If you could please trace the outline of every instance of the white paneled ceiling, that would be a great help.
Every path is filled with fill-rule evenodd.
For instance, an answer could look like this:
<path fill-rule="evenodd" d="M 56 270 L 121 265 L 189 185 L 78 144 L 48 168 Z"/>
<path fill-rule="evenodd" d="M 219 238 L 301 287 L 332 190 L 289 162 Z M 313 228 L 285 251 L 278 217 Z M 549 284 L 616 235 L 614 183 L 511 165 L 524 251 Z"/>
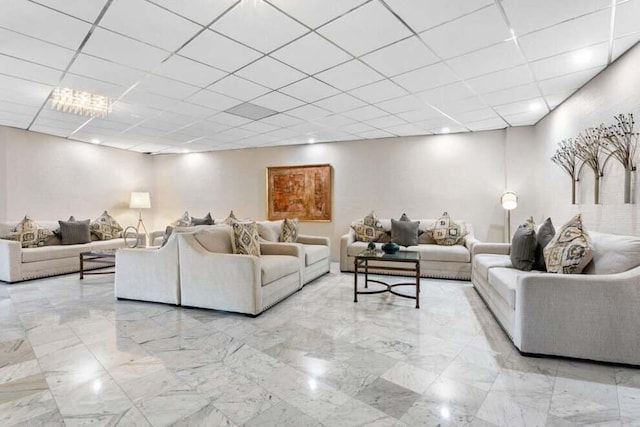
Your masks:
<path fill-rule="evenodd" d="M 639 0 L 188 0 L 3 0 L 0 18 L 0 124 L 138 152 L 181 153 L 281 145 L 439 133 L 476 131 L 534 124 L 640 40 Z M 52 110 L 49 97 L 57 85 L 108 95 L 114 100 L 112 113 L 105 119 L 92 119 Z M 254 120 L 241 115 L 265 118 Z"/>

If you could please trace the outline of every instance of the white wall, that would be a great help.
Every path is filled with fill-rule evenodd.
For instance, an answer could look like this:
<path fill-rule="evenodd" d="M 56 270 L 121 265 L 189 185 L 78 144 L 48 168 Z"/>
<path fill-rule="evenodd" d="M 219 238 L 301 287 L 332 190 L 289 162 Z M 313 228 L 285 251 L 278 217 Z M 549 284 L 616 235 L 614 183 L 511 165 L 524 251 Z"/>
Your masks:
<path fill-rule="evenodd" d="M 128 209 L 128 199 L 131 191 L 149 190 L 152 186 L 152 158 L 147 155 L 72 141 L 53 136 L 0 126 L 0 178 L 7 177 L 0 184 L 0 221 L 17 221 L 26 214 L 37 220 L 50 220 L 67 219 L 71 214 L 80 219 L 94 219 L 106 209 L 124 225 L 136 225 L 137 213 Z M 145 212 L 145 216 L 152 220 L 151 212 Z"/>
<path fill-rule="evenodd" d="M 539 146 L 540 174 L 540 206 L 544 215 L 550 215 L 557 225 L 566 222 L 574 213 L 582 212 L 586 224 L 590 229 L 627 234 L 640 235 L 639 211 L 640 191 L 636 185 L 633 192 L 634 204 L 623 204 L 623 167 L 613 159 L 608 162 L 601 183 L 601 204 L 595 205 L 593 201 L 593 175 L 589 167 L 584 168 L 577 191 L 577 205 L 571 205 L 571 195 L 570 178 L 557 166 L 549 160 L 557 148 L 557 143 L 566 138 L 573 137 L 586 127 L 594 127 L 603 122 L 610 124 L 614 122 L 613 116 L 622 113 L 634 113 L 636 120 L 636 132 L 640 132 L 640 45 L 637 45 L 611 65 L 535 126 L 535 142 Z M 637 172 L 633 178 L 637 184 Z M 637 155 L 636 162 L 640 160 Z"/>
<path fill-rule="evenodd" d="M 156 227 L 161 229 L 187 209 L 193 216 L 202 216 L 210 211 L 214 217 L 224 218 L 232 208 L 239 218 L 266 219 L 265 178 L 266 166 L 330 163 L 333 167 L 333 221 L 329 223 L 302 223 L 301 233 L 326 235 L 332 238 L 334 258 L 339 255 L 339 237 L 349 229 L 350 223 L 374 210 L 380 218 L 398 217 L 405 211 L 410 218 L 437 218 L 446 210 L 454 217 L 470 221 L 481 240 L 501 241 L 503 237 L 504 213 L 499 203 L 499 198 L 506 185 L 504 163 L 507 138 L 513 136 L 515 143 L 524 147 L 531 146 L 531 131 L 525 129 L 448 135 L 357 141 L 283 147 L 262 148 L 183 155 L 163 155 L 154 157 L 155 188 L 154 192 L 157 206 Z M 518 188 L 523 188 L 520 168 L 514 168 L 513 184 Z"/>

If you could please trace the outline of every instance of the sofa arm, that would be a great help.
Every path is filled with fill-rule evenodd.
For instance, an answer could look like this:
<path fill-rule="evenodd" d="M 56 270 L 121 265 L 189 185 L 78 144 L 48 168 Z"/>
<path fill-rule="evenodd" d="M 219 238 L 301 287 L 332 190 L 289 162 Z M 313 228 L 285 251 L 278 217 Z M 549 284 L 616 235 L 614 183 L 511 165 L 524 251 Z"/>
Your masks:
<path fill-rule="evenodd" d="M 304 250 L 302 246 L 297 244 L 291 243 L 286 243 L 268 242 L 264 241 L 260 243 L 260 249 L 262 255 L 284 255 L 293 256 L 303 260 L 304 257 Z"/>
<path fill-rule="evenodd" d="M 22 247 L 20 242 L 8 240 L 0 239 L 0 281 L 13 282 L 21 280 L 20 274 L 22 261 L 21 257 L 22 253 Z"/>
<path fill-rule="evenodd" d="M 157 231 L 152 231 L 149 235 L 149 245 L 154 246 L 161 246 L 164 238 L 165 232 L 164 230 L 155 230 Z"/>
<path fill-rule="evenodd" d="M 566 275 L 546 273 L 521 276 L 516 284 L 516 315 L 514 335 L 514 341 L 520 350 L 524 352 L 561 355 L 565 356 L 622 363 L 640 364 L 640 342 L 637 335 L 640 323 L 640 266 L 623 273 L 602 275 Z"/>
<path fill-rule="evenodd" d="M 180 271 L 180 278 L 182 305 L 252 314 L 259 314 L 262 310 L 262 295 L 260 257 L 245 255 L 214 253 L 207 251 L 195 238 L 192 234 L 178 234 Z"/>
<path fill-rule="evenodd" d="M 319 245 L 330 246 L 330 239 L 327 237 L 321 236 L 303 235 L 299 235 L 296 243 L 312 245 Z"/>
<path fill-rule="evenodd" d="M 478 241 L 478 242 L 473 244 L 471 249 L 472 257 L 478 254 L 488 254 L 509 255 L 511 246 L 509 243 L 487 243 Z"/>
<path fill-rule="evenodd" d="M 355 232 L 350 229 L 348 233 L 343 235 L 340 240 L 340 271 L 349 271 L 348 252 L 348 247 L 355 242 Z"/>
<path fill-rule="evenodd" d="M 472 235 L 469 235 L 464 238 L 464 245 L 469 251 L 471 253 L 473 249 L 473 246 L 481 242 Z"/>

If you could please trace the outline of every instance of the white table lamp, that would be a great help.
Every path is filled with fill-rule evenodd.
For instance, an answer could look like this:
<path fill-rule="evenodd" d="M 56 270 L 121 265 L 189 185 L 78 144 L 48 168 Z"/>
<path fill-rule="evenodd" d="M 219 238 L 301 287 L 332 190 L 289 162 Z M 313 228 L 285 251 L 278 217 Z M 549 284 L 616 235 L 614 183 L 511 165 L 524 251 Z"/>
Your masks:
<path fill-rule="evenodd" d="M 139 231 L 141 225 L 145 233 L 146 238 L 148 243 L 149 235 L 143 222 L 141 214 L 142 209 L 151 209 L 150 196 L 150 192 L 132 192 L 130 198 L 130 202 L 129 207 L 132 209 L 139 209 L 139 217 L 138 222 L 136 228 Z"/>
<path fill-rule="evenodd" d="M 504 191 L 501 197 L 501 203 L 502 207 L 506 210 L 507 214 L 506 227 L 506 235 L 507 243 L 511 242 L 510 241 L 511 236 L 510 227 L 510 212 L 517 207 L 518 203 L 518 197 L 516 193 L 512 191 Z"/>

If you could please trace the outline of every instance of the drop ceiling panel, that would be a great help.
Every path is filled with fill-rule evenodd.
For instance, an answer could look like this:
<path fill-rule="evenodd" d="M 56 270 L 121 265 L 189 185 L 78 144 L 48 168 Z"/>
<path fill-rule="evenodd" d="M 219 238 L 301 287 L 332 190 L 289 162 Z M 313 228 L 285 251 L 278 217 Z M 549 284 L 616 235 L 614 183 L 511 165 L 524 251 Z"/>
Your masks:
<path fill-rule="evenodd" d="M 564 92 L 577 89 L 584 85 L 589 80 L 602 71 L 603 67 L 597 67 L 593 69 L 582 71 L 551 79 L 540 81 L 539 85 L 544 95 L 548 94 Z"/>
<path fill-rule="evenodd" d="M 174 102 L 163 108 L 167 111 L 183 115 L 189 116 L 195 119 L 200 119 L 212 116 L 218 112 L 217 108 L 213 108 L 220 104 L 225 104 L 227 100 L 221 100 L 217 98 L 211 102 L 213 103 L 202 106 L 191 102 Z"/>
<path fill-rule="evenodd" d="M 541 96 L 540 92 L 535 84 L 527 84 L 525 85 L 519 86 L 486 94 L 482 96 L 485 101 L 491 105 L 499 105 L 511 103 L 518 101 L 535 98 Z"/>
<path fill-rule="evenodd" d="M 50 67 L 46 67 L 23 60 L 7 56 L 0 54 L 0 73 L 40 83 L 51 85 L 57 85 L 63 73 L 59 70 Z"/>
<path fill-rule="evenodd" d="M 473 78 L 467 80 L 467 83 L 480 94 L 492 92 L 533 82 L 533 77 L 527 65 L 522 65 L 494 72 Z"/>
<path fill-rule="evenodd" d="M 99 93 L 107 96 L 113 99 L 120 97 L 125 92 L 127 88 L 123 86 L 116 85 L 109 83 L 81 76 L 71 74 L 67 74 L 63 79 L 60 84 L 63 87 L 67 87 L 94 93 Z"/>
<path fill-rule="evenodd" d="M 0 92 L 2 95 L 2 100 L 6 102 L 34 106 L 34 105 L 41 106 L 53 89 L 53 86 L 46 85 L 28 81 L 13 77 L 2 75 L 0 73 Z"/>
<path fill-rule="evenodd" d="M 214 82 L 223 78 L 228 73 L 192 60 L 178 55 L 173 55 L 156 68 L 154 69 L 154 73 L 190 84 L 202 87 L 206 87 Z"/>
<path fill-rule="evenodd" d="M 314 74 L 327 69 L 336 65 L 350 60 L 351 56 L 342 50 L 315 33 L 309 33 L 301 38 L 283 47 L 275 52 L 271 55 L 285 63 L 289 64 L 297 69 L 309 74 Z"/>
<path fill-rule="evenodd" d="M 168 107 L 171 105 L 176 103 L 176 100 L 155 94 L 134 89 L 128 92 L 122 99 L 126 102 L 132 104 L 155 109 L 163 109 Z"/>
<path fill-rule="evenodd" d="M 418 126 L 410 124 L 403 124 L 399 125 L 386 128 L 384 130 L 394 135 L 401 136 L 412 136 L 423 135 L 427 134 L 426 130 Z"/>
<path fill-rule="evenodd" d="M 33 38 L 0 28 L 0 53 L 58 69 L 63 70 L 67 67 L 74 55 L 74 51 Z"/>
<path fill-rule="evenodd" d="M 488 5 L 493 4 L 493 0 L 452 0 L 436 1 L 414 0 L 386 0 L 387 4 L 416 32 L 421 32 L 457 18 L 472 12 Z"/>
<path fill-rule="evenodd" d="M 485 47 L 501 42 L 511 37 L 510 31 L 505 22 L 497 6 L 492 5 L 427 31 L 420 34 L 425 43 L 437 53 L 440 57 L 445 59 L 457 56 Z"/>
<path fill-rule="evenodd" d="M 505 128 L 509 125 L 505 121 L 498 117 L 494 118 L 477 121 L 467 123 L 468 128 L 473 131 L 479 131 Z"/>
<path fill-rule="evenodd" d="M 610 10 L 602 10 L 552 27 L 523 36 L 518 39 L 524 53 L 528 60 L 531 61 L 582 48 L 599 43 L 607 41 L 609 36 L 610 18 Z"/>
<path fill-rule="evenodd" d="M 447 102 L 456 101 L 474 96 L 474 92 L 463 82 L 457 82 L 421 92 L 416 95 L 425 102 L 432 104 L 440 104 Z"/>
<path fill-rule="evenodd" d="M 447 62 L 458 74 L 461 78 L 469 78 L 479 76 L 497 71 L 508 69 L 524 63 L 525 61 L 515 45 L 512 41 L 508 41 L 448 60 Z"/>
<path fill-rule="evenodd" d="M 195 35 L 202 27 L 144 0 L 114 0 L 100 22 L 100 26 L 167 50 L 173 51 L 180 47 L 184 42 Z M 171 27 L 171 31 L 166 30 Z"/>
<path fill-rule="evenodd" d="M 21 103 L 8 102 L 4 101 L 0 101 L 0 118 L 4 114 L 13 113 L 31 117 L 32 119 L 39 110 L 39 106 L 30 105 L 26 105 Z"/>
<path fill-rule="evenodd" d="M 231 97 L 245 101 L 252 99 L 271 91 L 270 89 L 247 80 L 233 75 L 230 75 L 207 88 L 210 90 Z"/>
<path fill-rule="evenodd" d="M 445 101 L 437 103 L 433 105 L 446 113 L 450 115 L 457 113 L 472 111 L 484 108 L 488 106 L 484 100 L 476 96 L 459 100 L 455 101 Z"/>
<path fill-rule="evenodd" d="M 279 90 L 298 99 L 311 103 L 317 100 L 330 97 L 340 92 L 340 91 L 314 78 L 310 77 L 292 84 Z"/>
<path fill-rule="evenodd" d="M 343 93 L 333 96 L 329 98 L 321 100 L 315 103 L 315 105 L 333 112 L 339 113 L 360 107 L 366 105 L 366 103 L 350 95 Z"/>
<path fill-rule="evenodd" d="M 411 35 L 410 31 L 403 25 L 378 1 L 373 1 L 345 15 L 321 28 L 318 32 L 356 56 L 362 55 Z"/>
<path fill-rule="evenodd" d="M 531 116 L 538 116 L 542 117 L 545 113 L 540 106 L 543 105 L 543 101 L 540 97 L 533 100 L 520 101 L 499 106 L 495 107 L 495 110 L 501 115 L 506 118 L 508 116 L 512 116 L 516 114 L 525 114 Z"/>
<path fill-rule="evenodd" d="M 341 90 L 346 91 L 377 81 L 382 80 L 383 76 L 378 73 L 361 62 L 357 60 L 353 60 L 341 65 L 340 65 L 316 75 L 317 78 Z"/>
<path fill-rule="evenodd" d="M 217 93 L 204 89 L 185 100 L 190 103 L 196 104 L 219 111 L 223 111 L 237 105 L 242 104 L 242 101 Z"/>
<path fill-rule="evenodd" d="M 235 73 L 247 79 L 273 89 L 277 89 L 296 81 L 303 79 L 306 75 L 291 67 L 273 59 L 273 58 L 266 56 Z"/>
<path fill-rule="evenodd" d="M 144 72 L 137 70 L 109 61 L 83 54 L 80 54 L 73 63 L 69 71 L 71 73 L 103 81 L 122 86 L 128 87 L 140 80 L 145 74 Z"/>
<path fill-rule="evenodd" d="M 237 2 L 237 0 L 218 0 L 214 1 L 208 0 L 151 0 L 151 2 L 170 10 L 177 14 L 194 21 L 202 25 L 207 25 L 217 18 L 229 8 Z"/>
<path fill-rule="evenodd" d="M 228 72 L 232 72 L 259 58 L 262 55 L 257 51 L 242 45 L 226 37 L 207 30 L 199 35 L 178 52 L 179 54 Z"/>
<path fill-rule="evenodd" d="M 414 110 L 418 110 L 424 108 L 425 104 L 417 97 L 413 95 L 409 95 L 377 103 L 376 102 L 376 106 L 387 112 L 395 114 Z"/>
<path fill-rule="evenodd" d="M 84 0 L 33 0 L 34 3 L 40 4 L 84 20 L 90 22 L 94 22 L 106 3 L 106 0 L 94 0 L 90 1 Z"/>
<path fill-rule="evenodd" d="M 539 80 L 543 80 L 583 70 L 606 65 L 609 51 L 608 43 L 602 43 L 602 44 L 580 49 L 530 63 L 531 68 L 535 76 Z"/>
<path fill-rule="evenodd" d="M 361 59 L 375 69 L 388 77 L 393 76 L 432 64 L 439 61 L 438 57 L 431 52 L 424 44 L 421 40 L 414 36 L 412 36 L 366 55 Z"/>
<path fill-rule="evenodd" d="M 616 10 L 616 16 L 614 37 L 617 38 L 633 33 L 640 32 L 640 23 L 638 18 L 640 15 L 640 1 L 636 0 L 630 0 L 626 2 L 618 4 Z"/>
<path fill-rule="evenodd" d="M 350 91 L 350 94 L 365 101 L 373 104 L 394 98 L 396 98 L 407 95 L 408 92 L 389 80 L 384 80 Z"/>
<path fill-rule="evenodd" d="M 394 77 L 392 80 L 404 88 L 411 92 L 418 92 L 444 85 L 458 80 L 448 67 L 443 63 L 439 63 L 416 70 Z"/>
<path fill-rule="evenodd" d="M 438 117 L 442 117 L 441 113 L 431 108 L 425 106 L 423 109 L 414 110 L 396 114 L 398 116 L 411 123 L 417 123 L 421 122 L 425 120 L 432 119 Z"/>
<path fill-rule="evenodd" d="M 27 35 L 75 50 L 79 47 L 81 42 L 92 26 L 78 19 L 71 17 L 38 4 L 22 0 L 2 0 L 2 11 L 0 15 L 0 26 Z"/>
<path fill-rule="evenodd" d="M 136 87 L 137 90 L 145 91 L 180 100 L 187 98 L 191 95 L 200 90 L 198 87 L 160 76 L 149 75 L 140 82 Z"/>
<path fill-rule="evenodd" d="M 265 53 L 270 52 L 290 41 L 308 32 L 306 28 L 265 2 L 257 2 L 252 5 L 241 3 L 228 12 L 212 25 L 212 29 L 244 44 Z"/>
<path fill-rule="evenodd" d="M 385 129 L 389 127 L 401 125 L 407 125 L 406 121 L 401 119 L 396 116 L 390 115 L 385 116 L 367 120 L 364 122 L 379 129 Z"/>
<path fill-rule="evenodd" d="M 386 112 L 376 107 L 369 105 L 343 113 L 344 115 L 355 120 L 362 121 L 382 117 L 387 115 Z"/>
<path fill-rule="evenodd" d="M 612 59 L 615 60 L 633 46 L 640 41 L 640 32 L 631 35 L 614 40 L 612 54 Z"/>
<path fill-rule="evenodd" d="M 457 113 L 453 114 L 453 118 L 463 123 L 469 123 L 474 122 L 485 121 L 498 118 L 496 112 L 489 108 L 484 108 L 482 109 Z"/>
<path fill-rule="evenodd" d="M 169 56 L 168 52 L 145 44 L 127 37 L 119 35 L 107 30 L 96 28 L 87 43 L 84 47 L 83 52 L 115 62 L 143 70 L 149 70 L 159 65 L 163 60 Z"/>
<path fill-rule="evenodd" d="M 305 105 L 289 111 L 288 110 L 288 114 L 295 117 L 309 121 L 330 115 L 330 112 L 321 108 L 311 105 Z"/>
<path fill-rule="evenodd" d="M 280 112 L 286 111 L 300 106 L 304 104 L 304 102 L 287 95 L 283 94 L 279 92 L 271 92 L 253 100 L 252 101 L 254 104 Z"/>

